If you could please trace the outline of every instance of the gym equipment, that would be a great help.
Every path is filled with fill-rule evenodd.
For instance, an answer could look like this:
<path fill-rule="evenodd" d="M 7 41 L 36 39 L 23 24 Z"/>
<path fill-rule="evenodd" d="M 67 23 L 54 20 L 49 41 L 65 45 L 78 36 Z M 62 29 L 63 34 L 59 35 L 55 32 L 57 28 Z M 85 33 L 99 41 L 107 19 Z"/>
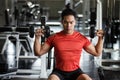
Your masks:
<path fill-rule="evenodd" d="M 16 50 L 14 51 L 15 54 L 14 55 L 11 55 L 11 52 L 7 52 L 8 54 L 6 54 L 4 53 L 4 55 L 2 56 L 0 55 L 0 63 L 3 63 L 3 60 L 4 60 L 4 62 L 5 64 L 8 64 L 8 65 L 5 65 L 5 66 L 3 65 L 3 66 L 0 66 L 0 68 L 1 70 L 0 70 L 0 73 L 4 73 L 2 75 L 0 74 L 0 78 L 1 76 L 3 77 L 4 76 L 6 77 L 6 75 L 8 74 L 8 76 L 10 76 L 11 77 L 11 74 L 8 74 L 7 74 L 12 72 L 13 73 L 13 70 L 17 68 L 17 71 L 14 71 L 16 74 L 12 76 L 12 77 L 23 76 L 21 75 L 22 74 L 24 73 L 24 76 L 26 76 L 26 74 L 38 74 L 39 75 L 40 74 L 40 69 L 35 70 L 35 69 L 32 68 L 32 69 L 26 69 L 27 68 L 32 66 L 32 67 L 36 67 L 36 66 L 30 64 L 33 63 L 34 61 L 32 61 L 38 59 L 38 57 L 34 56 L 33 50 L 32 50 L 32 47 L 33 46 L 31 41 L 32 41 L 31 38 L 29 37 L 29 27 L 0 27 L 0 41 L 2 42 L 0 43 L 0 50 L 2 50 L 2 52 L 6 52 L 7 50 L 8 49 L 10 51 L 10 50 L 13 51 L 13 50 Z M 17 63 L 16 63 L 16 68 L 12 69 L 12 65 L 13 65 L 14 61 L 16 61 Z M 13 46 L 14 45 L 15 48 L 13 48 L 10 45 L 9 48 L 7 48 L 8 47 L 8 44 L 7 43 L 10 43 L 11 42 Z M 9 56 L 8 54 L 10 54 L 10 58 L 7 61 L 6 56 Z M 4 42 L 3 41 L 6 41 L 6 44 L 5 45 L 3 44 Z M 15 56 L 15 57 L 11 58 L 11 56 Z M 12 60 L 13 62 L 12 63 L 10 62 Z M 10 69 L 7 66 L 10 66 Z M 6 40 L 6 36 L 8 36 Z M 13 59 L 15 58 L 15 60 L 12 60 Z M 9 42 L 9 40 L 11 41 Z M 3 47 L 2 49 L 1 47 Z M 3 57 L 5 55 L 5 57 Z M 1 57 L 3 57 L 3 58 L 1 58 Z M 1 59 L 3 59 L 3 60 L 1 60 Z M 39 65 L 38 67 L 40 67 Z M 5 40 L 4 37 L 5 37 Z M 23 60 L 25 60 L 23 61 Z M 9 61 L 9 63 L 8 62 Z M 3 39 L 4 39 L 4 40 Z M 4 46 L 3 46 L 4 45 Z M 22 61 L 21 60 L 22 60 Z M 2 62 L 1 61 L 2 61 Z M 0 64 L 1 65 L 1 64 Z M 9 65 L 10 64 L 10 65 Z M 29 66 L 30 65 L 30 66 Z M 3 67 L 4 66 L 4 67 Z M 5 69 L 4 69 L 5 68 Z M 25 68 L 25 69 L 24 69 Z M 6 71 L 5 71 L 6 70 Z"/>
<path fill-rule="evenodd" d="M 46 25 L 46 16 L 41 16 L 40 20 L 41 22 L 41 27 L 44 31 L 44 36 L 40 37 L 42 38 L 41 41 L 42 42 L 44 42 L 46 37 L 47 39 L 50 35 L 50 30 L 49 26 Z"/>
<path fill-rule="evenodd" d="M 94 21 L 89 23 L 93 26 L 90 28 L 90 37 L 93 38 L 94 38 L 95 29 L 100 30 L 102 29 L 102 5 L 101 0 L 97 0 L 97 10 L 96 14 L 97 12 L 96 16 L 98 17 L 94 17 L 93 17 L 92 21 Z M 102 59 L 102 55 L 99 55 L 101 56 L 94 58 L 96 59 L 95 62 L 97 63 L 98 67 L 97 71 L 98 69 L 98 73 L 100 80 L 104 80 L 104 74 L 103 69 L 102 69 L 100 60 Z M 94 12 L 92 16 L 91 14 L 91 19 L 93 15 L 94 16 L 95 13 Z M 95 22 L 95 18 L 96 18 L 96 24 Z M 96 25 L 96 29 L 95 27 Z"/>
<path fill-rule="evenodd" d="M 89 32 L 89 34 L 90 38 L 94 38 L 95 36 L 95 26 L 93 25 L 91 25 Z"/>
<path fill-rule="evenodd" d="M 101 67 L 97 67 L 99 68 L 96 70 L 98 70 L 98 74 L 100 78 L 100 80 L 105 80 L 104 77 L 105 79 L 104 75 L 105 76 L 102 68 Z"/>
<path fill-rule="evenodd" d="M 8 26 L 10 25 L 10 18 L 9 13 L 9 9 L 6 9 L 5 12 L 5 25 Z"/>
<path fill-rule="evenodd" d="M 0 54 L 0 79 L 7 78 L 8 78 L 12 75 L 16 75 L 17 69 L 18 71 L 18 65 L 17 67 L 18 62 L 18 58 L 17 57 L 18 51 L 17 51 L 19 43 L 18 45 L 19 38 L 18 40 L 19 35 L 17 33 L 11 34 L 7 33 L 5 34 L 0 34 L 0 43 L 1 41 L 0 46 L 0 51 L 1 49 Z"/>
<path fill-rule="evenodd" d="M 32 26 L 34 25 L 28 25 L 28 27 L 17 27 L 11 26 L 13 27 L 9 26 L 5 27 L 0 27 L 0 32 L 17 32 L 18 33 L 19 31 L 19 34 L 22 34 L 22 32 L 27 32 L 32 39 L 34 36 L 34 30 L 35 32 L 34 27 L 36 25 Z M 44 38 L 43 36 L 42 42 L 43 42 L 46 40 L 44 39 L 50 36 L 50 32 L 51 32 L 49 27 L 45 25 L 45 21 L 46 23 L 45 18 L 46 17 L 41 17 L 41 24 L 43 28 L 45 31 Z"/>
<path fill-rule="evenodd" d="M 116 18 L 112 17 L 114 14 L 115 13 L 111 14 L 111 13 L 116 11 L 114 11 L 115 5 L 114 7 L 115 3 L 115 0 L 114 1 L 108 0 L 107 7 L 108 5 L 107 12 L 108 13 L 107 16 L 105 27 L 106 27 L 105 32 L 105 37 L 104 46 L 103 53 L 101 57 L 99 57 L 99 60 L 100 64 L 98 68 L 98 72 L 100 79 L 101 80 L 105 80 L 109 79 L 106 77 L 108 77 L 111 79 L 109 80 L 113 80 L 113 78 L 114 80 L 113 76 L 116 77 L 116 78 L 115 79 L 119 79 L 120 78 L 117 78 L 118 75 L 119 77 L 119 75 L 115 73 L 118 73 L 120 72 L 120 64 L 119 66 L 120 62 L 120 56 L 119 58 L 120 54 L 120 48 L 119 50 L 120 46 L 119 47 L 120 43 L 120 40 L 119 42 L 120 36 L 118 35 L 117 35 L 120 31 L 119 32 L 119 28 L 117 28 L 115 24 L 116 24 L 115 19 Z M 110 73 L 110 72 L 114 72 L 114 73 Z M 115 74 L 115 76 L 113 75 Z"/>
<path fill-rule="evenodd" d="M 50 35 L 50 30 L 49 26 L 46 26 L 46 17 L 45 16 L 41 16 L 41 20 L 40 18 L 41 22 L 41 27 L 44 31 L 45 30 L 44 36 L 41 36 L 41 43 L 45 41 L 45 38 L 48 38 Z M 51 59 L 52 53 L 50 49 L 48 52 L 48 69 L 52 68 L 51 67 Z"/>
<path fill-rule="evenodd" d="M 51 62 L 52 56 L 51 58 L 52 54 L 51 50 L 49 51 L 48 52 L 48 64 L 47 68 L 50 69 L 51 69 Z"/>
<path fill-rule="evenodd" d="M 16 33 L 14 32 L 21 34 L 23 33 L 21 32 L 28 32 L 30 37 L 33 38 L 34 36 L 34 27 L 32 26 L 28 27 L 0 27 L 0 32 L 11 32 Z M 25 35 L 25 34 L 24 33 L 24 35 Z M 28 35 L 28 34 L 27 33 L 27 35 Z"/>
<path fill-rule="evenodd" d="M 113 48 L 114 44 L 117 42 L 119 33 L 120 32 L 119 25 L 119 21 L 118 23 L 119 19 L 119 15 L 116 15 L 117 6 L 116 8 L 117 4 L 116 6 L 116 0 L 111 1 L 109 0 L 108 0 L 107 5 L 108 6 L 106 10 L 106 31 L 107 29 L 105 36 L 105 48 Z M 119 14 L 119 10 L 117 13 Z"/>
<path fill-rule="evenodd" d="M 90 23 L 89 21 L 90 27 L 89 34 L 90 38 L 94 38 L 95 36 L 95 32 L 96 28 L 95 30 L 96 24 L 96 12 L 93 10 L 91 10 L 90 19 Z"/>
<path fill-rule="evenodd" d="M 108 19 L 107 18 L 106 26 L 105 30 L 106 28 L 105 35 L 105 48 L 113 48 L 113 44 L 115 44 L 116 43 L 118 39 L 118 35 L 119 31 L 117 30 L 119 30 L 119 26 L 116 26 L 114 20 L 115 22 L 114 18 L 112 23 L 109 19 Z"/>
<path fill-rule="evenodd" d="M 16 45 L 14 45 L 13 41 L 17 41 L 15 40 L 16 38 L 15 37 L 12 39 L 8 37 L 12 37 L 10 36 L 8 36 L 2 39 L 0 39 L 2 43 L 3 42 L 3 44 L 1 44 L 1 47 L 4 47 L 0 49 L 3 51 L 1 51 L 0 56 L 0 66 L 1 64 L 0 69 L 0 74 L 3 74 L 11 72 L 17 71 L 17 60 L 16 62 L 17 58 L 16 60 L 16 55 L 15 51 L 16 53 L 15 48 Z M 4 39 L 6 41 L 3 41 Z M 9 46 L 11 46 L 11 50 L 10 47 Z"/>
<path fill-rule="evenodd" d="M 29 35 L 32 39 L 34 36 L 34 27 L 32 26 L 30 26 L 29 31 Z"/>
<path fill-rule="evenodd" d="M 94 24 L 95 26 L 96 22 L 96 12 L 92 10 L 91 11 L 90 16 L 90 20 L 89 24 L 91 25 Z"/>

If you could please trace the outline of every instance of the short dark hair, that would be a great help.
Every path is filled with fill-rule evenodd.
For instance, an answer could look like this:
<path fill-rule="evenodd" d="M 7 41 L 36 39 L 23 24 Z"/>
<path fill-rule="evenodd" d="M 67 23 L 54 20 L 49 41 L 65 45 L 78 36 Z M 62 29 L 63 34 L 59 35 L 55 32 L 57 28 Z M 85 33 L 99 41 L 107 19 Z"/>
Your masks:
<path fill-rule="evenodd" d="M 77 15 L 76 12 L 73 10 L 69 8 L 67 8 L 63 10 L 61 14 L 62 21 L 64 17 L 64 16 L 73 15 L 76 19 Z"/>

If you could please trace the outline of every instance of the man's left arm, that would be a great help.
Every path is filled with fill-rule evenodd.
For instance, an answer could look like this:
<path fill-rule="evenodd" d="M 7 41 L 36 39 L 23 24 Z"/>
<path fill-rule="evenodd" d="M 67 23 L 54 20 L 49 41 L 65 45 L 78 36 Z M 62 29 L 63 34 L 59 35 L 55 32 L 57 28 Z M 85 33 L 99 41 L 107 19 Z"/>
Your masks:
<path fill-rule="evenodd" d="M 102 52 L 103 48 L 103 39 L 104 31 L 102 30 L 98 30 L 96 33 L 96 34 L 98 37 L 98 41 L 96 45 L 95 46 L 91 43 L 90 45 L 83 49 L 86 49 L 84 50 L 91 54 L 95 56 L 99 56 Z"/>

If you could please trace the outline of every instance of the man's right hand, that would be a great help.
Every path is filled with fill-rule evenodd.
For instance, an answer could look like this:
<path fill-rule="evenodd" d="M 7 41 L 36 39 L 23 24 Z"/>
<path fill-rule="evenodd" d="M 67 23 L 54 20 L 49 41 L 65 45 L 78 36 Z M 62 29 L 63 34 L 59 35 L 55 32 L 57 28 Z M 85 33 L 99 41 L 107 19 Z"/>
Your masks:
<path fill-rule="evenodd" d="M 46 32 L 42 29 L 36 29 L 35 34 L 35 38 L 39 38 L 38 39 L 42 36 L 44 36 L 44 32 Z"/>

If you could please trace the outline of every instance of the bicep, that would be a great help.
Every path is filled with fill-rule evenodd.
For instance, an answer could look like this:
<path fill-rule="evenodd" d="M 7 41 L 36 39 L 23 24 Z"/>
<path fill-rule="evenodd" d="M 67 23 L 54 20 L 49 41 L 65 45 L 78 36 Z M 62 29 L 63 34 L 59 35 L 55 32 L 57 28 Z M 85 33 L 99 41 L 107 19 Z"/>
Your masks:
<path fill-rule="evenodd" d="M 94 45 L 92 43 L 83 49 L 85 50 L 85 51 L 95 56 L 97 53 Z"/>
<path fill-rule="evenodd" d="M 45 43 L 41 46 L 41 48 L 40 53 L 43 54 L 47 53 L 51 48 L 49 44 Z"/>

